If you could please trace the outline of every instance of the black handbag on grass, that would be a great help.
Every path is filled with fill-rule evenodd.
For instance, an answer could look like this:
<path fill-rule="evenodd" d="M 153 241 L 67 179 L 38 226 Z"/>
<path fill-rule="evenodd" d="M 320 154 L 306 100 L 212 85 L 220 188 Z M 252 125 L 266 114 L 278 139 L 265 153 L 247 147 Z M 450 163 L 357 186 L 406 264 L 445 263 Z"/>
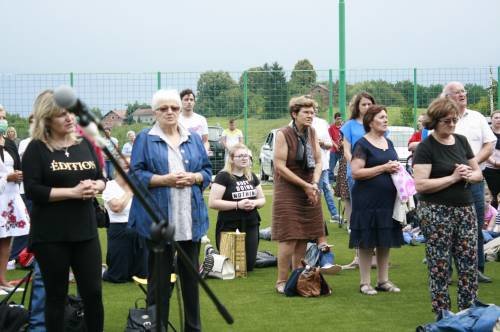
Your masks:
<path fill-rule="evenodd" d="M 139 308 L 138 303 L 140 299 L 135 301 L 135 308 L 130 308 L 127 320 L 127 325 L 124 332 L 138 332 L 155 331 L 157 322 L 156 317 L 156 309 L 155 305 L 148 306 L 143 308 Z M 162 327 L 161 331 L 165 331 L 164 327 Z"/>
<path fill-rule="evenodd" d="M 108 228 L 110 224 L 110 220 L 109 215 L 107 211 L 103 206 L 99 204 L 98 200 L 94 197 L 93 202 L 96 216 L 97 226 L 99 228 Z"/>
<path fill-rule="evenodd" d="M 68 295 L 67 302 L 65 306 L 64 319 L 64 332 L 87 332 L 86 324 L 84 318 L 84 311 L 83 302 L 81 298 L 73 295 Z"/>

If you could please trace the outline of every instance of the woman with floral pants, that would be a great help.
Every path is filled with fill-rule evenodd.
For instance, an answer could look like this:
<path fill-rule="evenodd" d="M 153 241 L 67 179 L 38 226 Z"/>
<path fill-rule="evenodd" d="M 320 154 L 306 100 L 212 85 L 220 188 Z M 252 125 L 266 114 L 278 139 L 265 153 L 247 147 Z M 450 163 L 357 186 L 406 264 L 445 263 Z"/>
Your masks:
<path fill-rule="evenodd" d="M 458 119 L 458 105 L 451 99 L 445 97 L 434 100 L 427 110 L 424 126 L 428 129 L 434 129 L 433 133 L 418 145 L 414 158 L 414 173 L 416 188 L 420 195 L 417 213 L 421 223 L 421 228 L 426 239 L 426 255 L 429 272 L 429 286 L 433 311 L 439 316 L 443 310 L 448 310 L 452 307 L 448 291 L 449 265 L 452 256 L 457 264 L 458 274 L 458 308 L 462 310 L 470 306 L 477 296 L 477 220 L 473 204 L 473 199 L 469 183 L 476 183 L 482 180 L 482 174 L 467 139 L 463 136 L 453 133 Z"/>

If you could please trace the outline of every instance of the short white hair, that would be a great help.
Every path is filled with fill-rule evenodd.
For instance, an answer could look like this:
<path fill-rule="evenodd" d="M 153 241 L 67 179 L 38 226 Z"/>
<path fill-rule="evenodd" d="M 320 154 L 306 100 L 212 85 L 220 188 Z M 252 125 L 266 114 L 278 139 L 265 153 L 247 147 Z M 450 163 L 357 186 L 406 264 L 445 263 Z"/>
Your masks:
<path fill-rule="evenodd" d="M 180 96 L 177 90 L 173 89 L 161 89 L 156 92 L 153 96 L 151 105 L 153 110 L 156 110 L 161 104 L 162 103 L 166 101 L 172 101 L 176 102 L 179 107 L 181 106 L 181 101 Z"/>
<path fill-rule="evenodd" d="M 129 136 L 131 134 L 133 134 L 135 137 L 135 132 L 133 130 L 129 130 L 131 131 L 128 131 L 126 135 Z"/>
<path fill-rule="evenodd" d="M 443 88 L 442 92 L 439 97 L 445 97 L 449 95 L 451 87 L 454 86 L 458 85 L 465 86 L 460 82 L 456 81 L 452 81 L 448 83 L 443 87 Z"/>

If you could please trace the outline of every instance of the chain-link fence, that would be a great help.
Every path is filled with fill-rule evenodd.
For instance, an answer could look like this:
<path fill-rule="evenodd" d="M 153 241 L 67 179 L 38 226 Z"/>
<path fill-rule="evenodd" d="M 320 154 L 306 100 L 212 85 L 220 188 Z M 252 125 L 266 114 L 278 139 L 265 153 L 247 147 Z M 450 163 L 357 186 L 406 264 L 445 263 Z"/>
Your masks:
<path fill-rule="evenodd" d="M 339 109 L 339 70 L 299 70 L 287 71 L 274 64 L 255 71 L 236 72 L 214 71 L 195 73 L 66 73 L 56 74 L 0 74 L 0 102 L 9 113 L 9 122 L 17 129 L 19 138 L 28 136 L 26 118 L 31 112 L 33 100 L 43 90 L 64 84 L 73 86 L 82 100 L 113 129 L 113 134 L 124 144 L 126 131 L 130 129 L 137 130 L 150 124 L 154 120 L 149 106 L 152 95 L 158 88 L 192 89 L 196 94 L 195 111 L 207 117 L 209 125 L 226 128 L 229 118 L 236 119 L 237 126 L 244 132 L 245 141 L 257 156 L 270 130 L 286 125 L 290 121 L 287 105 L 291 95 L 311 94 L 319 104 L 320 116 L 331 122 L 334 112 L 342 112 L 344 117 L 349 117 L 349 110 Z M 491 110 L 499 108 L 498 81 L 500 77 L 500 68 L 486 68 L 388 69 L 351 69 L 346 72 L 347 102 L 359 91 L 366 91 L 372 94 L 378 103 L 388 106 L 391 125 L 415 127 L 417 115 L 423 112 L 430 102 L 440 94 L 444 85 L 450 81 L 461 81 L 468 92 L 469 108 L 478 110 L 487 115 Z M 215 140 L 220 130 L 214 130 L 210 138 Z"/>

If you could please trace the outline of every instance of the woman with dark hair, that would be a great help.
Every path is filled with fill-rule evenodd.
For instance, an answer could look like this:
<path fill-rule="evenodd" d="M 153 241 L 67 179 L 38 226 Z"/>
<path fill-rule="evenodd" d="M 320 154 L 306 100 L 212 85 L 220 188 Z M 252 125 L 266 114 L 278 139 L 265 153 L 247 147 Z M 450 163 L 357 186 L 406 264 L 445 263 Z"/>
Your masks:
<path fill-rule="evenodd" d="M 237 230 L 246 233 L 245 244 L 247 271 L 252 271 L 256 260 L 259 238 L 259 232 L 260 216 L 257 209 L 262 207 L 266 202 L 258 177 L 251 171 L 250 156 L 249 149 L 240 142 L 230 148 L 224 169 L 218 173 L 211 187 L 209 199 L 209 207 L 218 210 L 217 224 L 216 229 L 216 244 L 218 249 L 220 246 L 221 232 L 233 232 Z"/>
<path fill-rule="evenodd" d="M 311 127 L 314 116 L 316 104 L 314 100 L 305 96 L 301 96 L 290 99 L 289 107 L 292 123 L 278 131 L 275 144 L 276 148 L 274 157 L 275 173 L 275 180 L 273 197 L 272 226 L 272 239 L 278 242 L 278 278 L 275 286 L 278 293 L 284 293 L 284 289 L 290 268 L 297 268 L 301 266 L 301 260 L 305 255 L 307 240 L 315 240 L 325 235 L 323 217 L 321 207 L 318 184 L 322 170 L 320 149 L 315 130 Z"/>
<path fill-rule="evenodd" d="M 6 136 L 8 125 L 5 109 L 0 104 L 0 290 L 9 291 L 13 289 L 13 285 L 6 280 L 6 271 L 11 249 L 11 238 L 17 236 L 22 236 L 28 234 L 30 228 L 28 212 L 21 197 L 19 185 L 23 179 L 23 175 L 21 168 L 20 158 L 18 154 L 16 144 Z"/>
<path fill-rule="evenodd" d="M 433 131 L 416 149 L 414 159 L 414 176 L 419 199 L 417 214 L 421 222 L 421 228 L 426 240 L 426 258 L 429 274 L 429 286 L 433 311 L 439 316 L 442 311 L 452 308 L 448 290 L 449 266 L 452 256 L 455 260 L 458 274 L 458 309 L 462 310 L 470 306 L 477 296 L 477 259 L 477 222 L 472 193 L 469 184 L 482 181 L 481 171 L 466 137 L 454 133 L 458 119 L 459 107 L 450 97 L 442 97 L 433 101 L 428 108 L 424 122 L 426 128 Z"/>
<path fill-rule="evenodd" d="M 491 115 L 491 128 L 493 132 L 497 138 L 496 145 L 492 155 L 488 158 L 485 164 L 485 169 L 483 170 L 483 174 L 489 189 L 490 189 L 492 196 L 492 207 L 498 208 L 497 196 L 500 191 L 500 110 L 495 110 Z"/>
<path fill-rule="evenodd" d="M 30 236 L 30 244 L 41 270 L 46 293 L 45 320 L 47 331 L 64 331 L 64 309 L 67 298 L 69 269 L 73 271 L 79 292 L 84 304 L 86 326 L 88 331 L 103 331 L 104 313 L 102 299 L 101 268 L 101 252 L 93 200 L 97 194 L 103 191 L 105 183 L 94 149 L 89 141 L 76 135 L 75 130 L 75 117 L 65 109 L 58 107 L 55 102 L 53 91 L 47 89 L 37 97 L 33 106 L 34 123 L 32 129 L 32 139 L 23 156 L 23 164 L 24 184 L 26 197 L 32 201 L 32 222 Z"/>
<path fill-rule="evenodd" d="M 359 249 L 360 293 L 367 295 L 376 295 L 377 291 L 400 292 L 399 288 L 389 280 L 388 272 L 390 248 L 399 247 L 403 244 L 401 225 L 392 218 L 397 191 L 389 174 L 397 172 L 399 166 L 397 154 L 391 141 L 385 137 L 388 126 L 387 110 L 384 106 L 372 105 L 363 116 L 363 127 L 367 134 L 358 140 L 354 147 L 351 164 L 353 177 L 355 181 L 352 190 L 353 211 L 351 217 L 349 247 Z M 377 285 L 374 289 L 371 285 L 371 278 L 370 274 L 373 251 L 376 247 L 377 273 Z"/>
<path fill-rule="evenodd" d="M 349 120 L 340 128 L 343 136 L 343 150 L 347 165 L 347 169 L 346 174 L 349 191 L 352 191 L 352 188 L 354 181 L 352 176 L 351 165 L 352 154 L 353 148 L 357 141 L 366 134 L 363 124 L 363 117 L 369 107 L 376 104 L 374 97 L 366 92 L 361 92 L 354 96 L 353 100 L 350 104 L 351 116 Z M 348 207 L 346 202 L 346 210 L 351 211 L 351 206 Z M 349 213 L 347 220 L 350 223 L 350 215 Z M 352 201 L 350 201 L 348 205 L 352 205 Z"/>
<path fill-rule="evenodd" d="M 369 107 L 376 103 L 373 96 L 366 92 L 361 92 L 358 94 L 353 96 L 349 106 L 351 113 L 350 119 L 342 126 L 341 130 L 343 137 L 343 152 L 346 164 L 345 179 L 341 176 L 340 180 L 344 181 L 338 184 L 348 188 L 348 196 L 344 200 L 346 220 L 349 226 L 351 218 L 353 199 L 351 194 L 354 181 L 352 175 L 351 163 L 352 155 L 352 151 L 355 143 L 366 134 L 363 124 L 363 117 Z M 359 266 L 359 256 L 357 250 L 353 261 L 349 264 L 344 266 L 345 269 L 353 269 Z"/>
<path fill-rule="evenodd" d="M 198 284 L 192 273 L 197 271 L 201 237 L 208 231 L 208 213 L 203 197 L 203 190 L 209 185 L 212 175 L 211 166 L 200 136 L 193 131 L 188 131 L 179 121 L 181 106 L 181 98 L 176 90 L 159 90 L 152 97 L 152 108 L 155 113 L 156 123 L 150 128 L 146 128 L 139 133 L 135 141 L 131 161 L 131 171 L 135 173 L 144 187 L 148 188 L 151 198 L 157 202 L 158 209 L 162 210 L 161 216 L 166 216 L 175 227 L 173 238 L 189 257 L 191 265 L 182 259 L 178 259 L 176 264 L 181 285 L 184 308 L 184 330 L 189 331 L 201 331 L 200 305 Z M 156 290 L 161 291 L 161 319 L 166 328 L 168 323 L 169 303 L 171 291 L 170 278 L 165 277 L 158 280 L 154 272 L 157 264 L 163 265 L 167 277 L 173 272 L 175 249 L 170 241 L 165 243 L 162 261 L 156 263 L 152 247 L 148 255 L 148 290 L 147 299 L 148 305 L 156 304 L 154 295 Z M 148 245 L 152 246 L 150 230 L 153 221 L 138 200 L 134 196 L 129 217 L 129 226 L 148 239 Z"/>

